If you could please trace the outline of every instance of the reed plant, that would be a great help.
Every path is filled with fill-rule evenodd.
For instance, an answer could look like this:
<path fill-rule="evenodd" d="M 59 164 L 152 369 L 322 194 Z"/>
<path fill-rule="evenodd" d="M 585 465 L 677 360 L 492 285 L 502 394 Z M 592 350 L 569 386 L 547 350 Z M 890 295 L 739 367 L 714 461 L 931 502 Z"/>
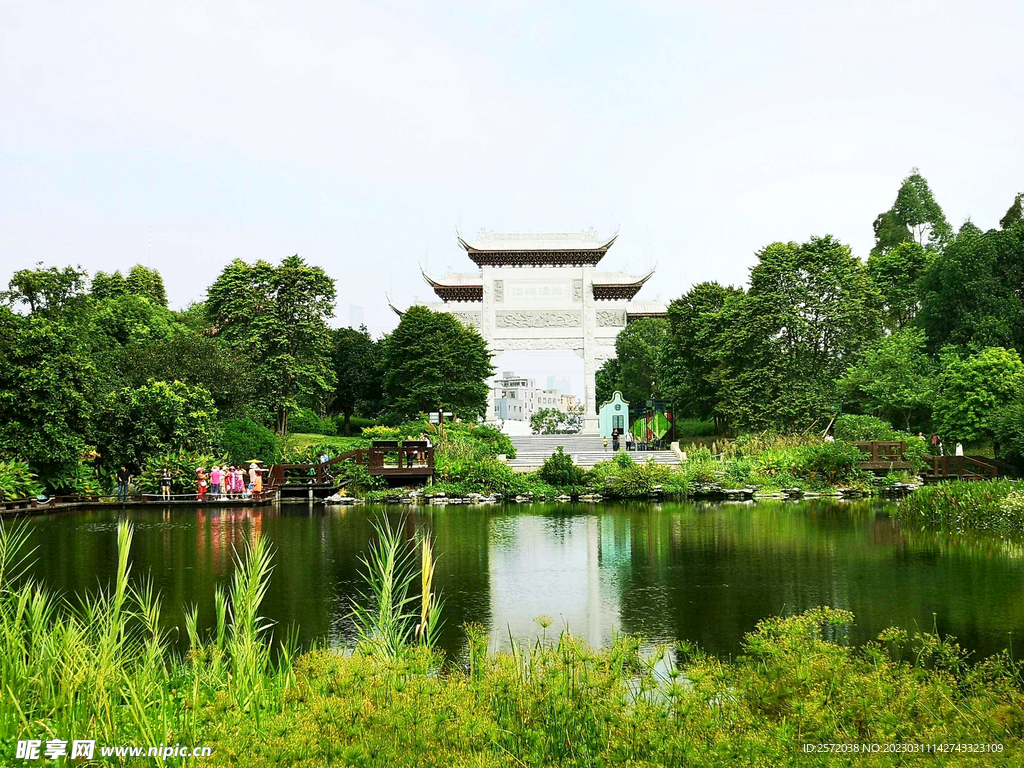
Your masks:
<path fill-rule="evenodd" d="M 432 542 L 425 534 L 417 545 L 403 536 L 404 518 L 394 527 L 388 518 L 382 517 L 373 523 L 377 539 L 367 554 L 361 557 L 363 581 L 366 586 L 353 603 L 351 614 L 360 638 L 359 651 L 393 660 L 403 658 L 416 644 L 431 650 L 435 647 L 440 630 L 442 603 L 433 590 L 435 567 Z M 421 591 L 417 595 L 412 588 L 419 575 Z"/>
<path fill-rule="evenodd" d="M 976 530 L 1009 533 L 1024 531 L 1024 498 L 1019 483 L 1007 480 L 991 481 L 950 481 L 922 487 L 898 502 L 890 513 L 904 526 L 937 528 L 953 532 Z"/>

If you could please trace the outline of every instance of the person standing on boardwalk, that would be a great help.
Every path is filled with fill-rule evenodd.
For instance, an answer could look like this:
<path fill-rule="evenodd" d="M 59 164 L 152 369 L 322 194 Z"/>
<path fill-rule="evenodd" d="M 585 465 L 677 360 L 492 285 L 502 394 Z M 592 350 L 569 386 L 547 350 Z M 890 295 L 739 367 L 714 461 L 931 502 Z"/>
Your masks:
<path fill-rule="evenodd" d="M 955 455 L 960 457 L 964 456 L 964 451 L 962 443 L 958 441 L 955 447 Z"/>
<path fill-rule="evenodd" d="M 196 472 L 197 474 L 197 497 L 198 501 L 205 501 L 205 497 L 208 483 L 206 474 L 203 468 L 198 468 Z"/>
<path fill-rule="evenodd" d="M 210 490 L 214 499 L 220 498 L 221 493 L 221 481 L 222 475 L 220 467 L 216 465 L 214 465 L 211 470 L 210 477 Z"/>
<path fill-rule="evenodd" d="M 116 472 L 117 490 L 117 502 L 126 502 L 128 499 L 128 486 L 131 480 L 131 474 L 123 463 Z"/>
<path fill-rule="evenodd" d="M 260 469 L 257 464 L 252 463 L 249 470 L 250 476 L 250 486 L 253 496 L 257 497 L 262 494 L 263 484 L 262 474 Z"/>
<path fill-rule="evenodd" d="M 161 474 L 160 484 L 162 500 L 169 501 L 171 493 L 171 475 L 168 468 L 164 467 Z"/>

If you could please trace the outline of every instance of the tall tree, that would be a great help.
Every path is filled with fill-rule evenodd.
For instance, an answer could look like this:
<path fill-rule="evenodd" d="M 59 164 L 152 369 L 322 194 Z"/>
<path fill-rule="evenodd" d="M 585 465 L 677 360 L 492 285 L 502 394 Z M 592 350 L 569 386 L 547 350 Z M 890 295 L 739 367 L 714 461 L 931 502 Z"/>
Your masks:
<path fill-rule="evenodd" d="M 615 345 L 617 358 L 619 362 L 619 379 L 623 398 L 630 403 L 642 403 L 648 399 L 659 395 L 659 363 L 666 339 L 668 324 L 663 318 L 644 318 L 631 323 L 617 335 Z"/>
<path fill-rule="evenodd" d="M 384 344 L 384 391 L 387 410 L 399 418 L 411 418 L 422 412 L 438 412 L 441 421 L 446 410 L 458 417 L 471 420 L 487 414 L 489 387 L 486 380 L 494 371 L 486 343 L 476 330 L 463 325 L 449 313 L 433 312 L 422 306 L 413 306 L 404 313 L 399 324 Z"/>
<path fill-rule="evenodd" d="M 670 303 L 667 315 L 668 327 L 659 373 L 661 395 L 672 402 L 676 413 L 703 419 L 712 416 L 718 403 L 718 395 L 714 373 L 718 361 L 716 357 L 717 337 L 722 330 L 721 312 L 729 298 L 742 296 L 743 292 L 741 288 L 723 286 L 716 282 L 705 282 L 693 286 L 684 296 Z"/>
<path fill-rule="evenodd" d="M 374 413 L 380 408 L 383 379 L 380 356 L 381 351 L 370 335 L 365 325 L 358 329 L 340 328 L 332 331 L 333 343 L 333 362 L 336 379 L 332 408 L 344 416 L 344 435 L 351 435 L 350 419 L 358 409 Z"/>
<path fill-rule="evenodd" d="M 874 223 L 876 243 L 871 255 L 883 253 L 905 242 L 914 242 L 931 250 L 940 249 L 952 234 L 952 230 L 934 197 L 927 182 L 915 167 L 910 175 L 903 180 L 892 208 L 880 214 Z"/>
<path fill-rule="evenodd" d="M 999 222 L 1002 229 L 1008 229 L 1016 223 L 1024 221 L 1024 193 L 1018 193 L 1015 198 L 1013 203 Z"/>
<path fill-rule="evenodd" d="M 92 420 L 96 383 L 96 370 L 79 339 L 78 328 L 43 316 L 20 316 L 5 308 L 0 308 L 0 407 L 0 453 L 29 461 L 35 469 L 45 473 L 75 463 L 85 450 Z"/>
<path fill-rule="evenodd" d="M 716 348 L 719 365 L 714 374 L 720 394 L 719 412 L 730 424 L 742 428 L 804 428 L 835 413 L 839 403 L 837 380 L 856 356 L 880 334 L 880 297 L 863 264 L 843 245 L 829 235 L 802 243 L 773 243 L 759 253 L 759 262 L 751 271 L 750 289 L 745 295 L 726 302 Z"/>
<path fill-rule="evenodd" d="M 1004 346 L 1024 350 L 1024 226 L 1012 226 L 1008 229 L 982 232 L 972 225 L 965 225 L 944 251 L 930 259 L 920 279 L 921 304 L 917 320 L 925 330 L 930 351 L 936 352 L 946 345 L 964 346 L 979 349 L 990 346 Z"/>
<path fill-rule="evenodd" d="M 167 301 L 164 283 L 160 272 L 137 263 L 130 271 L 126 283 L 128 290 L 132 294 L 146 298 L 158 305 L 166 307 Z"/>
<path fill-rule="evenodd" d="M 860 405 L 865 412 L 885 418 L 903 429 L 910 430 L 913 421 L 923 421 L 929 413 L 935 372 L 932 360 L 925 352 L 925 335 L 919 328 L 907 328 L 882 338 L 866 350 L 861 360 L 849 368 L 840 384 L 849 400 Z"/>
<path fill-rule="evenodd" d="M 278 267 L 262 260 L 250 265 L 237 259 L 225 268 L 208 291 L 206 309 L 215 333 L 237 349 L 245 350 L 252 358 L 258 391 L 264 394 L 267 408 L 273 415 L 278 433 L 287 434 L 289 412 L 300 404 L 317 405 L 330 396 L 335 384 L 331 355 L 331 336 L 326 320 L 333 315 L 335 283 L 321 268 L 308 265 L 298 255 L 285 258 Z"/>
<path fill-rule="evenodd" d="M 893 331 L 906 327 L 915 317 L 919 307 L 919 281 L 925 269 L 928 259 L 928 252 L 916 242 L 904 242 L 891 249 L 878 253 L 872 253 L 867 262 L 868 272 L 882 296 L 886 327 Z"/>

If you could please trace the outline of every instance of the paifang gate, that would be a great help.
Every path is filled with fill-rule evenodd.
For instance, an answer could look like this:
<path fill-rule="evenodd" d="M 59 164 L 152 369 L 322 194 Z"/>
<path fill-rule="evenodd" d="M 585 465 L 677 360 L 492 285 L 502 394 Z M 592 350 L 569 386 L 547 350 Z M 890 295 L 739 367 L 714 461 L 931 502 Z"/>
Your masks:
<path fill-rule="evenodd" d="M 486 341 L 492 354 L 515 350 L 572 350 L 584 362 L 584 434 L 599 434 L 595 386 L 596 370 L 607 360 L 615 357 L 615 337 L 629 322 L 644 317 L 664 317 L 666 305 L 660 301 L 633 301 L 638 290 L 653 276 L 653 270 L 644 275 L 598 272 L 596 267 L 617 239 L 617 234 L 601 240 L 593 229 L 584 232 L 527 234 L 521 233 L 496 233 L 483 230 L 471 241 L 457 232 L 457 241 L 478 269 L 470 273 L 451 273 L 436 279 L 423 272 L 423 277 L 442 301 L 424 304 L 431 310 L 449 312 L 465 324 L 475 327 Z M 399 314 L 404 313 L 389 300 L 390 307 Z"/>

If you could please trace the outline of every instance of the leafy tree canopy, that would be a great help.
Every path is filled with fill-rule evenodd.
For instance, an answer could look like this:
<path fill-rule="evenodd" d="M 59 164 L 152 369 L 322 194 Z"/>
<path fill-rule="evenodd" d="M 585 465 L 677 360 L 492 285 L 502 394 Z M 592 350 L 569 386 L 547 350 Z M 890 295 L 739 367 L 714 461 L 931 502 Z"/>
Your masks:
<path fill-rule="evenodd" d="M 750 291 L 727 301 L 721 315 L 721 331 L 717 339 L 715 385 L 720 393 L 719 414 L 737 428 L 804 428 L 821 419 L 828 420 L 838 407 L 837 381 L 851 361 L 879 336 L 881 299 L 863 264 L 842 244 L 829 235 L 801 243 L 773 243 L 758 253 L 759 262 L 751 271 Z"/>
<path fill-rule="evenodd" d="M 595 395 L 597 407 L 611 399 L 616 390 L 622 391 L 620 361 L 614 357 L 605 361 L 595 374 Z"/>
<path fill-rule="evenodd" d="M 530 421 L 531 430 L 535 434 L 574 434 L 579 432 L 582 426 L 582 409 L 574 413 L 566 413 L 552 407 L 540 410 L 532 415 Z"/>
<path fill-rule="evenodd" d="M 464 326 L 451 314 L 433 312 L 422 306 L 414 306 L 404 313 L 398 326 L 387 339 L 384 346 L 384 390 L 386 406 L 391 415 L 401 418 L 411 418 L 422 412 L 451 412 L 458 417 L 469 420 L 485 415 L 488 407 L 489 388 L 486 380 L 494 371 L 485 341 L 475 329 Z"/>
<path fill-rule="evenodd" d="M 659 388 L 661 396 L 672 402 L 677 414 L 703 419 L 712 416 L 718 403 L 718 393 L 715 383 L 715 369 L 718 363 L 715 353 L 718 335 L 723 331 L 721 313 L 728 299 L 743 295 L 743 289 L 723 286 L 716 282 L 705 282 L 693 286 L 690 291 L 669 305 L 667 316 L 668 324 L 663 353 L 659 362 Z"/>
<path fill-rule="evenodd" d="M 111 274 L 100 271 L 93 276 L 89 291 L 93 297 L 100 300 L 128 295 L 132 295 L 144 298 L 159 306 L 166 307 L 167 303 L 165 288 L 161 274 L 156 270 L 137 264 L 131 269 L 126 279 L 119 270 Z"/>
<path fill-rule="evenodd" d="M 86 272 L 70 266 L 60 269 L 53 267 L 44 268 L 41 261 L 35 269 L 25 269 L 16 271 L 9 282 L 8 290 L 2 294 L 5 301 L 12 306 L 25 305 L 31 313 L 45 313 L 52 314 L 74 307 L 84 294 Z"/>
<path fill-rule="evenodd" d="M 926 418 L 933 392 L 934 364 L 925 351 L 924 332 L 916 328 L 908 328 L 883 338 L 866 349 L 862 359 L 849 368 L 841 383 L 847 397 L 868 413 L 880 416 L 909 430 L 916 415 L 918 423 Z"/>
<path fill-rule="evenodd" d="M 952 234 L 952 230 L 934 197 L 927 182 L 915 167 L 910 175 L 903 180 L 892 208 L 876 217 L 874 225 L 876 243 L 871 255 L 883 253 L 905 242 L 913 242 L 930 250 L 939 250 Z"/>
<path fill-rule="evenodd" d="M 1024 386 L 1024 364 L 1016 351 L 994 346 L 962 358 L 955 349 L 943 350 L 941 356 L 943 365 L 934 399 L 933 421 L 937 432 L 949 441 L 974 442 L 992 439 L 994 434 L 994 419 L 999 410 L 1011 404 Z"/>
<path fill-rule="evenodd" d="M 276 430 L 286 435 L 289 412 L 299 405 L 320 405 L 328 398 L 336 384 L 331 358 L 331 335 L 326 320 L 332 316 L 335 293 L 334 281 L 319 267 L 308 266 L 298 255 L 285 258 L 278 267 L 261 260 L 251 265 L 237 259 L 225 268 L 208 291 L 206 310 L 214 332 L 236 349 L 244 351 L 252 358 L 258 391 L 264 395 L 268 409 L 275 414 Z"/>
<path fill-rule="evenodd" d="M 904 328 L 915 318 L 919 305 L 919 282 L 928 262 L 929 253 L 916 242 L 903 242 L 893 248 L 877 253 L 872 253 L 867 262 L 868 271 L 883 300 L 885 325 L 891 330 L 898 330 Z"/>
<path fill-rule="evenodd" d="M 96 445 L 102 460 L 108 467 L 123 464 L 137 468 L 143 466 L 147 457 L 170 450 L 209 452 L 219 443 L 218 415 L 210 393 L 202 387 L 191 387 L 181 382 L 166 382 L 150 381 L 142 387 L 129 387 L 107 394 L 101 401 L 96 423 Z"/>
<path fill-rule="evenodd" d="M 666 320 L 661 318 L 644 318 L 631 323 L 619 333 L 616 339 L 616 356 L 619 362 L 619 383 L 623 398 L 629 402 L 641 403 L 657 395 L 659 388 L 660 361 L 666 338 L 668 327 Z"/>
<path fill-rule="evenodd" d="M 1008 229 L 982 232 L 973 226 L 965 226 L 944 251 L 929 260 L 920 280 L 921 304 L 917 320 L 925 330 L 930 350 L 934 352 L 946 345 L 969 347 L 976 350 L 991 346 L 1003 346 L 1024 349 L 1024 225 L 1015 225 Z"/>
<path fill-rule="evenodd" d="M 999 222 L 1002 229 L 1008 229 L 1015 224 L 1020 222 L 1024 222 L 1024 199 L 1024 193 L 1018 193 L 1015 198 L 1013 203 Z"/>
<path fill-rule="evenodd" d="M 380 345 L 372 340 L 365 325 L 358 329 L 340 328 L 332 331 L 333 345 L 332 360 L 336 377 L 336 384 L 331 407 L 344 416 L 344 435 L 351 435 L 350 418 L 360 409 L 364 415 L 376 414 L 380 410 L 383 379 L 381 352 Z"/>

